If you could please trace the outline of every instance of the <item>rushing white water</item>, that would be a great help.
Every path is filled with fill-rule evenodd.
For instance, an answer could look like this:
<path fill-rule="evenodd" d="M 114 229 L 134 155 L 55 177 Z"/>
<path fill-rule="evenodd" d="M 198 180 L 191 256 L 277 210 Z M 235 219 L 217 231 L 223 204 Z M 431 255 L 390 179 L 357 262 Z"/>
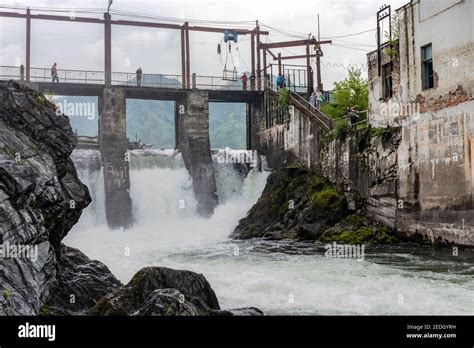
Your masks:
<path fill-rule="evenodd" d="M 101 172 L 84 165 L 85 158 L 93 158 L 93 153 L 77 152 L 74 156 L 81 179 L 89 186 L 94 202 L 85 210 L 81 219 L 65 239 L 66 244 L 77 247 L 90 257 L 104 262 L 122 282 L 127 282 L 135 272 L 145 266 L 164 266 L 179 269 L 188 269 L 204 274 L 217 294 L 222 308 L 256 306 L 268 314 L 474 314 L 474 271 L 472 251 L 460 251 L 460 257 L 453 257 L 447 252 L 424 247 L 404 246 L 367 247 L 364 260 L 328 258 L 324 257 L 324 246 L 312 243 L 249 241 L 234 241 L 229 237 L 237 223 L 257 200 L 264 187 L 268 173 L 253 171 L 243 181 L 230 164 L 216 164 L 219 197 L 221 202 L 210 219 L 199 218 L 194 212 L 195 202 L 190 179 L 179 158 L 173 151 L 165 151 L 159 156 L 155 153 L 138 152 L 131 160 L 131 193 L 135 222 L 132 228 L 125 230 L 108 230 L 105 221 L 103 182 Z"/>

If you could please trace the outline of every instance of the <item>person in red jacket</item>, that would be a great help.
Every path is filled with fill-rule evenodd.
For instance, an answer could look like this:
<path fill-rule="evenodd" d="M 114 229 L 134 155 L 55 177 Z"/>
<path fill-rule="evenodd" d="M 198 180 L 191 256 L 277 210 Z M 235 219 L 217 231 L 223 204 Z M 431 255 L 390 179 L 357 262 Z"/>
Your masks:
<path fill-rule="evenodd" d="M 244 72 L 241 78 L 242 82 L 243 90 L 246 91 L 247 89 L 247 82 L 248 78 L 245 72 Z"/>

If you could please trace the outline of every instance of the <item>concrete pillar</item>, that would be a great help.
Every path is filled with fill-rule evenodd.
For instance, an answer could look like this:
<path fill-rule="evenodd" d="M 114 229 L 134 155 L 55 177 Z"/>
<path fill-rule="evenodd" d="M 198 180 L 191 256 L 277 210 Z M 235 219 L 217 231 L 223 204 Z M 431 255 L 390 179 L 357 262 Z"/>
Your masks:
<path fill-rule="evenodd" d="M 249 150 L 254 150 L 261 151 L 259 134 L 262 123 L 263 124 L 265 117 L 265 95 L 259 95 L 254 98 L 248 105 L 247 114 L 247 146 Z"/>
<path fill-rule="evenodd" d="M 131 225 L 132 221 L 132 210 L 129 192 L 130 187 L 129 168 L 127 153 L 126 122 L 126 102 L 125 89 L 120 87 L 104 87 L 103 98 L 98 100 L 101 105 L 101 113 L 99 123 L 99 138 L 100 148 L 104 177 L 106 216 L 109 227 L 114 228 L 127 227 Z"/>
<path fill-rule="evenodd" d="M 111 39 L 112 32 L 111 19 L 111 15 L 107 11 L 104 15 L 104 64 L 105 82 L 104 80 L 106 86 L 110 86 L 112 79 L 112 61 L 111 44 L 112 46 Z"/>
<path fill-rule="evenodd" d="M 177 102 L 176 108 L 178 121 L 176 125 L 178 129 L 177 135 L 178 147 L 183 156 L 185 165 L 191 176 L 193 181 L 193 188 L 197 202 L 197 210 L 200 215 L 205 216 L 211 216 L 218 203 L 218 199 L 217 192 L 214 169 L 212 160 L 209 136 L 209 112 L 208 91 L 189 91 L 184 99 Z"/>
<path fill-rule="evenodd" d="M 29 7 L 27 10 L 26 31 L 26 81 L 30 82 L 30 77 L 31 57 L 31 13 Z"/>

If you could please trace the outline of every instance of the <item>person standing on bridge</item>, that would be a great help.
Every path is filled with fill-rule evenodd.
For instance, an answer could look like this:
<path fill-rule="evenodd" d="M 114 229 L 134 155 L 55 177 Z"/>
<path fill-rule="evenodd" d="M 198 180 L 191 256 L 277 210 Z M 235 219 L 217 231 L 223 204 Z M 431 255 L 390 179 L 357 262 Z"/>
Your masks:
<path fill-rule="evenodd" d="M 136 72 L 136 78 L 137 86 L 139 87 L 141 86 L 142 72 L 142 71 L 141 67 L 139 67 Z"/>
<path fill-rule="evenodd" d="M 279 73 L 277 78 L 276 80 L 277 90 L 279 90 L 281 86 L 283 79 L 282 75 L 283 74 Z"/>
<path fill-rule="evenodd" d="M 312 111 L 314 111 L 316 108 L 317 103 L 317 99 L 316 99 L 317 97 L 315 92 L 313 91 L 310 96 L 309 98 L 309 102 L 311 110 Z"/>
<path fill-rule="evenodd" d="M 321 105 L 323 101 L 323 97 L 319 89 L 318 88 L 315 94 L 315 105 L 318 111 L 319 110 L 320 110 Z"/>
<path fill-rule="evenodd" d="M 282 74 L 282 84 L 281 88 L 286 88 L 287 84 L 286 79 L 284 74 Z"/>
<path fill-rule="evenodd" d="M 52 83 L 54 83 L 56 81 L 58 84 L 59 82 L 57 70 L 57 63 L 54 63 L 51 69 Z"/>
<path fill-rule="evenodd" d="M 247 82 L 248 78 L 245 72 L 244 72 L 241 78 L 242 82 L 243 90 L 246 91 L 247 89 Z"/>

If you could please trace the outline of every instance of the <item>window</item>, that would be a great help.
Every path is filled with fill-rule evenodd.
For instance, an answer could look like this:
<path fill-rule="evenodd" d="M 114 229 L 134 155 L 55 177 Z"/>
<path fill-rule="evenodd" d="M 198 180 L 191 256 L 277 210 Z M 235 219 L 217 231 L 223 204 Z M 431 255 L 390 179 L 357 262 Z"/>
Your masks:
<path fill-rule="evenodd" d="M 434 74 L 433 69 L 432 50 L 432 46 L 433 45 L 429 44 L 421 48 L 422 64 L 422 86 L 423 90 L 433 88 L 434 86 Z"/>
<path fill-rule="evenodd" d="M 392 65 L 393 64 L 389 63 L 382 66 L 382 74 L 383 82 L 382 80 L 383 90 L 383 99 L 387 99 L 392 98 L 393 94 L 392 85 Z"/>

